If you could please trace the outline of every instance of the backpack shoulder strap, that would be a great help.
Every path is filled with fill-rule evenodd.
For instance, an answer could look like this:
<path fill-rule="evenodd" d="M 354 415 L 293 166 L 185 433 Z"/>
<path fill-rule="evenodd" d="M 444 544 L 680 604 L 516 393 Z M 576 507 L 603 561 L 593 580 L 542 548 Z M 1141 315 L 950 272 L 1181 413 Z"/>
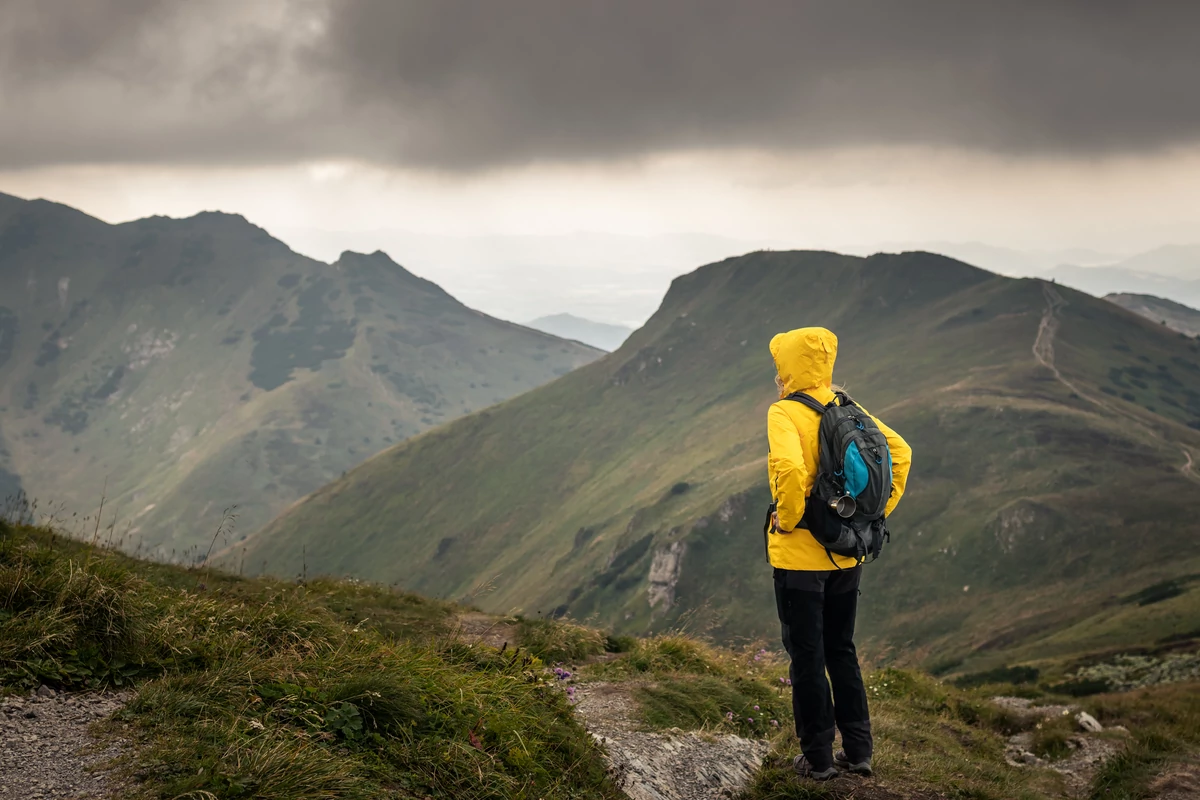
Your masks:
<path fill-rule="evenodd" d="M 835 400 L 832 402 L 844 407 L 858 407 L 858 405 L 845 391 L 837 391 L 835 394 Z"/>
<path fill-rule="evenodd" d="M 825 414 L 826 406 L 811 396 L 803 392 L 796 392 L 782 399 L 798 402 L 809 407 L 820 414 Z"/>

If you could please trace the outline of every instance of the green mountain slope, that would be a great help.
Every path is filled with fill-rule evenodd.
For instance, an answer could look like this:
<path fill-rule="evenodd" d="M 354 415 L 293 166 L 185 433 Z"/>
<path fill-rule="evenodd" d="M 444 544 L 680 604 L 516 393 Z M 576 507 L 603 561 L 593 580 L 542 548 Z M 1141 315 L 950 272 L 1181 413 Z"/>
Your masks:
<path fill-rule="evenodd" d="M 210 212 L 180 220 L 156 217 L 113 226 L 61 205 L 0 195 L 0 495 L 21 484 L 28 493 L 83 515 L 107 495 L 105 522 L 127 547 L 162 556 L 177 555 L 211 537 L 225 507 L 238 505 L 238 530 L 251 531 L 297 499 L 389 444 L 539 385 L 600 356 L 599 351 L 479 314 L 381 254 L 346 253 L 332 266 L 303 257 L 241 217 Z"/>
<path fill-rule="evenodd" d="M 1200 337 L 1200 311 L 1179 303 L 1152 295 L 1132 294 L 1110 294 L 1104 298 L 1140 315 L 1152 321 L 1165 325 L 1175 331 L 1194 337 Z"/>
<path fill-rule="evenodd" d="M 309 571 L 354 574 L 441 596 L 475 595 L 486 608 L 568 613 L 637 632 L 688 623 L 724 636 L 776 636 L 773 601 L 760 532 L 765 502 L 765 410 L 775 397 L 767 342 L 773 333 L 803 325 L 828 325 L 842 339 L 835 378 L 906 437 L 916 453 L 909 494 L 893 519 L 893 540 L 880 563 L 869 566 L 860 625 L 874 652 L 945 665 L 1002 662 L 1009 648 L 1067 628 L 1100 612 L 1122 594 L 1200 569 L 1200 483 L 1190 465 L 1200 452 L 1200 345 L 1102 300 L 1039 281 L 1004 278 L 925 252 L 857 258 L 818 252 L 762 252 L 711 264 L 674 281 L 658 312 L 616 352 L 547 386 L 421 435 L 379 455 L 295 506 L 248 542 L 247 561 L 281 575 L 300 570 L 303 551 Z M 1186 617 L 1154 630 L 1165 637 L 1198 626 Z"/>

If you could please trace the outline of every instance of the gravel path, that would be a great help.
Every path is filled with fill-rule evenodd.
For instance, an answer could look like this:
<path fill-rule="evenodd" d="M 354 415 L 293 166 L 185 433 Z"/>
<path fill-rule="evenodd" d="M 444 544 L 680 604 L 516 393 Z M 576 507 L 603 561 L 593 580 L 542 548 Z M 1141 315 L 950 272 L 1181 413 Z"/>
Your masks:
<path fill-rule="evenodd" d="M 77 800 L 109 797 L 115 788 L 105 774 L 90 769 L 119 755 L 123 742 L 117 741 L 99 745 L 89 731 L 91 723 L 106 718 L 124 705 L 131 693 L 56 693 L 45 687 L 27 697 L 0 698 L 0 798 L 16 800 Z"/>
<path fill-rule="evenodd" d="M 735 796 L 747 785 L 769 750 L 767 742 L 735 736 L 675 730 L 658 733 L 639 730 L 636 705 L 629 693 L 631 686 L 598 683 L 578 685 L 577 690 L 577 709 L 588 729 L 605 750 L 614 782 L 632 800 L 716 800 Z"/>

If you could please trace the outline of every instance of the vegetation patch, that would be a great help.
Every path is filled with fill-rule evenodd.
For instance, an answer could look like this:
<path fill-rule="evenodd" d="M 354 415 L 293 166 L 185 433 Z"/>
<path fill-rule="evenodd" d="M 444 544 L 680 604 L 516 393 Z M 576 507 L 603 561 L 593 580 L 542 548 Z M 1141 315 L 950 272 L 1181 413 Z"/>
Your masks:
<path fill-rule="evenodd" d="M 1163 684 L 1200 680 L 1200 652 L 1186 653 L 1167 653 L 1161 656 L 1147 655 L 1120 655 L 1109 661 L 1079 668 L 1066 683 L 1105 685 L 1110 691 L 1125 691 Z"/>
<path fill-rule="evenodd" d="M 520 619 L 518 626 L 518 638 L 524 648 L 547 663 L 580 661 L 605 652 L 607 639 L 599 631 L 563 620 L 543 619 Z"/>
<path fill-rule="evenodd" d="M 1070 739 L 1077 734 L 1075 721 L 1071 715 L 1052 718 L 1037 723 L 1033 732 L 1032 752 L 1041 758 L 1052 761 L 1060 760 L 1069 756 L 1073 749 L 1070 743 Z"/>
<path fill-rule="evenodd" d="M 732 656 L 721 654 L 709 645 L 681 634 L 665 634 L 646 639 L 624 640 L 616 644 L 626 648 L 621 658 L 589 665 L 586 672 L 588 676 L 606 680 L 621 677 L 652 675 L 672 675 L 678 673 L 695 675 L 718 674 L 726 672 L 731 668 L 728 661 Z"/>
<path fill-rule="evenodd" d="M 1011 684 L 1018 685 L 1035 683 L 1040 675 L 1040 671 L 1036 668 L 1029 666 L 1005 666 L 985 671 L 970 673 L 960 676 L 953 681 L 955 685 L 964 688 L 978 687 L 989 684 Z"/>
<path fill-rule="evenodd" d="M 341 358 L 353 343 L 356 335 L 356 324 L 340 319 L 325 303 L 322 295 L 333 287 L 333 282 L 325 277 L 297 294 L 298 318 L 288 325 L 286 317 L 278 314 L 253 333 L 255 344 L 251 357 L 251 371 L 248 379 L 261 390 L 270 391 L 288 382 L 294 370 L 299 368 L 318 369 L 323 360 Z"/>
<path fill-rule="evenodd" d="M 1122 603 L 1143 606 L 1151 605 L 1183 594 L 1191 584 L 1200 581 L 1200 575 L 1192 574 L 1156 583 L 1122 599 Z"/>
<path fill-rule="evenodd" d="M 674 676 L 635 689 L 633 695 L 640 707 L 642 719 L 648 727 L 656 729 L 680 728 L 684 730 L 709 729 L 735 733 L 747 737 L 762 737 L 790 727 L 792 718 L 790 692 L 783 686 L 773 689 L 761 680 L 742 677 L 728 679 L 723 676 Z"/>
<path fill-rule="evenodd" d="M 379 620 L 445 621 L 447 605 L 425 604 L 379 587 L 249 580 L 138 562 L 30 527 L 0 524 L 0 686 L 102 687 L 132 680 L 138 683 L 136 696 L 120 715 L 138 744 L 119 765 L 131 782 L 127 797 L 159 798 L 216 796 L 223 798 L 370 798 L 384 796 L 450 798 L 615 798 L 599 752 L 539 659 L 437 635 L 407 636 L 408 630 Z"/>

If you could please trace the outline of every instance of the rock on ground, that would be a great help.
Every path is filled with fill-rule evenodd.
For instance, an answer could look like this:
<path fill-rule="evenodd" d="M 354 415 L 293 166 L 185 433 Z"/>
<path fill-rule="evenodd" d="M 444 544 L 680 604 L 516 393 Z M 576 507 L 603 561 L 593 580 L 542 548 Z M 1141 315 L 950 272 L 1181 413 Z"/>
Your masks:
<path fill-rule="evenodd" d="M 30 696 L 0 698 L 0 798 L 16 800 L 77 800 L 108 797 L 116 788 L 105 774 L 92 769 L 118 756 L 124 743 L 120 741 L 98 742 L 88 730 L 92 723 L 108 717 L 126 703 L 129 693 L 57 693 L 44 687 Z"/>
<path fill-rule="evenodd" d="M 1094 736 L 1103 730 L 1101 724 L 1090 715 L 1071 705 L 1056 705 L 1036 706 L 1029 699 L 1010 697 L 994 697 L 991 701 L 1021 718 L 1027 723 L 1071 715 L 1081 732 L 1066 741 L 1072 752 L 1066 758 L 1055 761 L 1046 761 L 1033 753 L 1033 732 L 1020 733 L 1009 738 L 1005 754 L 1006 760 L 1011 766 L 1048 768 L 1062 774 L 1070 797 L 1081 797 L 1086 794 L 1094 777 L 1102 765 L 1124 749 L 1124 743 L 1119 739 Z M 1113 728 L 1113 732 L 1128 734 L 1124 729 Z"/>
<path fill-rule="evenodd" d="M 682 731 L 652 732 L 640 730 L 636 717 L 636 706 L 629 694 L 628 685 L 601 684 L 583 684 L 577 688 L 577 710 L 583 716 L 586 727 L 604 748 L 614 782 L 631 800 L 712 800 L 734 797 L 748 784 L 769 750 L 768 743 L 732 735 Z"/>

